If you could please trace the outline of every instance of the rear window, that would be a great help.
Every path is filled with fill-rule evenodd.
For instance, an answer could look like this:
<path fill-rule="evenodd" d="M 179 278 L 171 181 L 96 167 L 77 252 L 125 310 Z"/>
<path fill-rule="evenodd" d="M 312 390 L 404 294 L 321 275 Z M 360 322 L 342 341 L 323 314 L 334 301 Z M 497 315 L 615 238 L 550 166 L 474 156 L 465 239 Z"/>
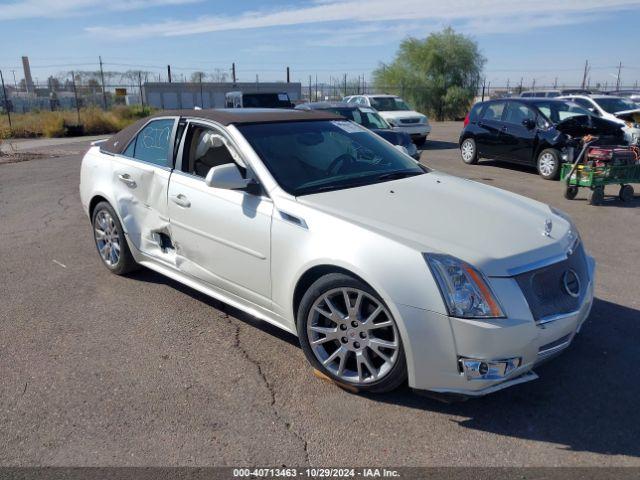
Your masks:
<path fill-rule="evenodd" d="M 471 110 L 469 114 L 469 120 L 473 122 L 477 121 L 480 117 L 480 113 L 484 104 L 480 103 L 476 103 L 471 109 Z"/>
<path fill-rule="evenodd" d="M 505 106 L 505 102 L 495 102 L 487 104 L 482 118 L 485 120 L 493 120 L 500 121 L 502 117 L 503 111 Z"/>

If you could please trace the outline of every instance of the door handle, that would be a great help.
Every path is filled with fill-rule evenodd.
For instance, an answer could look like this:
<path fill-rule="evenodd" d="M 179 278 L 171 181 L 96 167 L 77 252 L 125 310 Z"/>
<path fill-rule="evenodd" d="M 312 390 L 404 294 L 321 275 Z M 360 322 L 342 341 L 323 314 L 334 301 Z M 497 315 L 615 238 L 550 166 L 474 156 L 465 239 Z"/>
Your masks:
<path fill-rule="evenodd" d="M 172 196 L 170 197 L 173 202 L 180 206 L 184 208 L 188 208 L 191 206 L 191 202 L 189 200 L 186 196 L 182 194 L 177 194 L 179 195 Z"/>
<path fill-rule="evenodd" d="M 121 174 L 119 175 L 118 176 L 119 180 L 129 187 L 132 188 L 136 188 L 137 184 L 136 183 L 129 174 Z"/>

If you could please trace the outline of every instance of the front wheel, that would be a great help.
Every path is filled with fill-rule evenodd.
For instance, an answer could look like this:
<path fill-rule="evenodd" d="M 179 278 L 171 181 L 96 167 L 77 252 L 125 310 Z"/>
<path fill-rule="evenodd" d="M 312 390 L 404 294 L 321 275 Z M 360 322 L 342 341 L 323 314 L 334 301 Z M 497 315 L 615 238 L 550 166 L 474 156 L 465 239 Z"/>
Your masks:
<path fill-rule="evenodd" d="M 109 203 L 105 202 L 100 202 L 95 208 L 92 215 L 92 221 L 95 244 L 103 264 L 114 274 L 121 275 L 128 273 L 138 268 L 138 264 L 134 260 L 127 243 L 122 226 L 115 212 Z"/>
<path fill-rule="evenodd" d="M 575 199 L 577 195 L 579 190 L 577 186 L 568 186 L 565 191 L 565 198 L 571 200 Z"/>
<path fill-rule="evenodd" d="M 415 137 L 413 140 L 416 145 L 416 146 L 421 147 L 425 145 L 427 136 L 418 136 L 420 137 Z"/>
<path fill-rule="evenodd" d="M 560 169 L 560 156 L 558 151 L 554 149 L 545 149 L 538 154 L 537 165 L 538 171 L 541 177 L 547 180 L 555 180 L 558 178 Z"/>
<path fill-rule="evenodd" d="M 395 320 L 381 298 L 365 283 L 347 275 L 335 273 L 326 275 L 314 282 L 302 298 L 297 314 L 297 329 L 302 348 L 309 362 L 317 369 L 340 385 L 354 387 L 360 391 L 379 393 L 394 390 L 407 379 L 407 369 L 400 334 Z"/>

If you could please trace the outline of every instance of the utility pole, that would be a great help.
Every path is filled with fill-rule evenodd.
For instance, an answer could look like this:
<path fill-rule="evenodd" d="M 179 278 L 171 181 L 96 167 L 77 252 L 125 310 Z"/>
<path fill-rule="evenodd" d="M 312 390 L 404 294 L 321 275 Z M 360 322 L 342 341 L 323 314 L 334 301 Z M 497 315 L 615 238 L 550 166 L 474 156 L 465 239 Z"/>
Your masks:
<path fill-rule="evenodd" d="M 481 101 L 484 101 L 485 95 L 485 86 L 486 78 L 487 77 L 483 78 L 482 90 Z"/>
<path fill-rule="evenodd" d="M 203 101 L 203 93 L 202 76 L 202 72 L 199 73 L 200 87 L 200 92 L 201 108 L 204 108 Z"/>
<path fill-rule="evenodd" d="M 552 88 L 556 89 L 557 87 L 558 82 L 558 78 L 556 75 L 554 82 L 554 87 Z"/>
<path fill-rule="evenodd" d="M 317 103 L 318 99 L 318 82 L 317 75 L 316 73 L 315 80 L 315 100 Z"/>
<path fill-rule="evenodd" d="M 15 70 L 12 70 L 13 77 L 14 83 L 14 87 L 17 92 L 18 88 L 18 87 L 15 74 Z"/>
<path fill-rule="evenodd" d="M 309 75 L 309 102 L 312 102 L 312 77 L 313 76 Z"/>
<path fill-rule="evenodd" d="M 168 83 L 172 83 L 171 69 L 170 65 L 167 65 L 168 82 Z"/>
<path fill-rule="evenodd" d="M 106 93 L 104 77 L 103 68 L 103 63 L 100 55 L 99 58 L 100 72 L 102 84 L 103 101 L 103 105 L 105 110 L 107 109 L 107 104 Z"/>
<path fill-rule="evenodd" d="M 75 74 L 72 70 L 71 74 L 72 78 L 72 83 L 75 101 L 75 103 L 77 114 L 77 122 L 79 126 L 80 124 L 80 109 L 78 99 L 76 86 L 75 79 Z"/>
<path fill-rule="evenodd" d="M 232 80 L 234 87 L 236 84 L 236 67 L 235 63 L 232 63 Z"/>
<path fill-rule="evenodd" d="M 519 87 L 519 93 L 521 94 L 523 90 L 523 77 L 521 77 L 521 79 Z"/>
<path fill-rule="evenodd" d="M 616 85 L 616 90 L 619 90 L 620 88 L 621 70 L 622 66 L 622 62 L 620 62 L 618 68 L 617 80 Z"/>
<path fill-rule="evenodd" d="M 287 65 L 286 70 L 286 83 L 290 83 L 290 69 Z"/>
<path fill-rule="evenodd" d="M 7 114 L 9 125 L 10 136 L 11 134 L 12 136 L 12 127 L 9 103 L 5 87 L 2 71 L 0 69 L 0 80 L 2 87 L 3 92 L 4 104 Z"/>
<path fill-rule="evenodd" d="M 138 77 L 139 85 L 140 97 L 141 101 L 142 109 L 144 109 L 144 100 L 142 86 L 141 76 L 141 72 L 139 70 L 138 72 Z"/>
<path fill-rule="evenodd" d="M 581 89 L 585 89 L 588 74 L 589 70 L 589 64 L 587 59 L 585 62 L 583 77 Z"/>
<path fill-rule="evenodd" d="M 346 98 L 347 94 L 347 75 L 345 72 L 343 81 L 344 83 L 344 95 Z"/>

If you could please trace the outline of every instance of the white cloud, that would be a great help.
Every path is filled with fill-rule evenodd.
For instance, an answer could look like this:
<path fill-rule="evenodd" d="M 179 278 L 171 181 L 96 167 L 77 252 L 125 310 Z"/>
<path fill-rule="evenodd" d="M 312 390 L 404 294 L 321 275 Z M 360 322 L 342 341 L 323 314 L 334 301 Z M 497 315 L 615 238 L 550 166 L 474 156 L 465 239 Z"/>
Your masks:
<path fill-rule="evenodd" d="M 491 24 L 496 31 L 528 29 L 529 25 L 544 25 L 540 18 L 553 19 L 556 24 L 563 21 L 575 24 L 573 19 L 564 19 L 569 14 L 581 20 L 588 19 L 590 14 L 636 9 L 640 6 L 640 0 L 521 0 L 449 0 L 317 0 L 305 6 L 247 12 L 237 16 L 205 16 L 191 20 L 173 20 L 162 23 L 112 26 L 94 26 L 86 28 L 87 32 L 123 38 L 151 36 L 181 36 L 224 31 L 314 24 L 318 23 L 346 21 L 357 22 L 378 22 L 427 20 L 431 22 L 468 22 L 470 26 L 476 26 L 485 34 Z"/>
<path fill-rule="evenodd" d="M 93 0 L 27 0 L 19 2 L 0 4 L 0 21 L 34 18 L 52 18 L 72 15 L 95 14 L 105 11 L 124 11 L 150 8 L 159 6 L 192 3 L 200 0 L 111 0 L 107 1 Z"/>

